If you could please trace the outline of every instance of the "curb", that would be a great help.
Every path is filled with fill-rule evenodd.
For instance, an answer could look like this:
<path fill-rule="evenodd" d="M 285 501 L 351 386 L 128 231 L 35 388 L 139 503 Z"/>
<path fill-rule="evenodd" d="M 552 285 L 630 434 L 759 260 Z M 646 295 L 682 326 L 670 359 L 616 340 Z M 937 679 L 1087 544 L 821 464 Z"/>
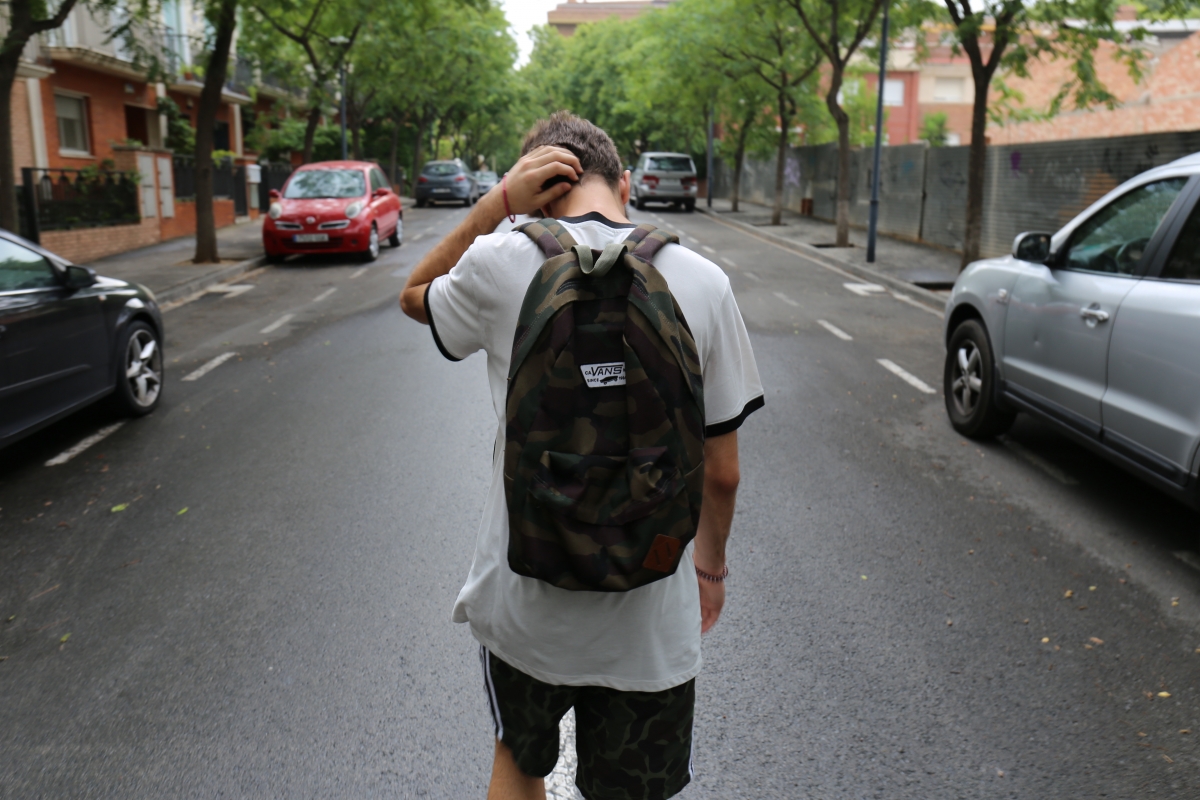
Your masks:
<path fill-rule="evenodd" d="M 940 313 L 944 312 L 946 305 L 946 298 L 907 281 L 887 275 L 871 268 L 830 258 L 818 248 L 803 242 L 797 242 L 740 221 L 727 219 L 721 215 L 697 204 L 696 210 L 708 216 L 713 220 L 763 239 L 824 265 L 888 287 L 904 293 L 912 299 Z"/>
<path fill-rule="evenodd" d="M 218 271 L 194 278 L 183 283 L 177 284 L 154 294 L 160 307 L 202 292 L 210 287 L 256 269 L 266 263 L 266 255 L 260 255 L 229 266 Z"/>

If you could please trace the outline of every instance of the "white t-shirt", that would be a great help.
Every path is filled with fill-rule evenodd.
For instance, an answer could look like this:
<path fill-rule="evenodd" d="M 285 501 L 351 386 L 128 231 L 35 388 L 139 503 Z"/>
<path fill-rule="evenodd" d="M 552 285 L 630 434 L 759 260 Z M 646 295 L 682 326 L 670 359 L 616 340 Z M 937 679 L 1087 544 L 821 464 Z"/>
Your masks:
<path fill-rule="evenodd" d="M 527 235 L 511 231 L 479 237 L 449 274 L 433 281 L 424 299 L 436 342 L 443 355 L 456 361 L 483 349 L 487 355 L 488 378 L 498 425 L 491 485 L 479 530 L 473 565 L 452 611 L 455 622 L 469 622 L 474 636 L 502 660 L 545 683 L 602 686 L 628 691 L 661 691 L 696 677 L 701 667 L 699 595 L 690 546 L 674 575 L 625 593 L 570 591 L 513 572 L 507 563 L 508 519 L 503 478 L 507 377 L 517 319 L 528 285 L 546 258 Z M 735 431 L 747 415 L 762 405 L 762 389 L 748 336 L 726 275 L 715 264 L 678 244 L 661 248 L 653 262 L 665 278 L 693 334 L 701 358 L 707 436 Z M 614 223 L 594 212 L 583 217 L 561 219 L 576 241 L 597 249 L 626 238 L 633 225 Z"/>

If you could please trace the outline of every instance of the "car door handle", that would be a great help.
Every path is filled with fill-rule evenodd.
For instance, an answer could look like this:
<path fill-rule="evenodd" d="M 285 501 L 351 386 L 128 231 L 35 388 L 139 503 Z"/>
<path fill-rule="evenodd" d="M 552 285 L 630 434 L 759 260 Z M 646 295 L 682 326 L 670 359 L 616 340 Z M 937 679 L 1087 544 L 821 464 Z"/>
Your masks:
<path fill-rule="evenodd" d="M 1108 321 L 1109 317 L 1109 313 L 1099 308 L 1094 304 L 1092 306 L 1084 307 L 1080 309 L 1080 316 L 1085 319 L 1093 323 L 1100 323 Z"/>

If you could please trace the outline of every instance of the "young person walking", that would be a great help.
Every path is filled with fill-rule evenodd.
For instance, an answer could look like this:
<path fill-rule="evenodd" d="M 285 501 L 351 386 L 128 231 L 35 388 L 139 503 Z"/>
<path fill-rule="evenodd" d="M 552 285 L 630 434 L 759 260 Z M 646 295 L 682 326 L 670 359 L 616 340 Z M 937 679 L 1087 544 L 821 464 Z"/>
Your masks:
<path fill-rule="evenodd" d="M 580 591 L 514 571 L 510 558 L 510 514 L 506 505 L 505 444 L 510 371 L 515 335 L 532 281 L 547 260 L 546 248 L 568 257 L 553 240 L 578 243 L 579 270 L 605 274 L 590 256 L 638 232 L 625 215 L 630 179 L 609 136 L 589 122 L 561 111 L 535 125 L 524 141 L 523 155 L 501 183 L 480 200 L 468 217 L 415 267 L 399 300 L 405 314 L 431 327 L 434 341 L 443 355 L 454 362 L 483 349 L 487 356 L 489 387 L 499 420 L 491 486 L 479 531 L 474 562 L 453 610 L 454 622 L 467 622 L 479 643 L 487 698 L 495 726 L 496 744 L 489 800 L 544 800 L 543 778 L 553 770 L 559 754 L 558 721 L 573 706 L 577 720 L 578 788 L 587 800 L 658 800 L 676 795 L 690 780 L 695 678 L 701 668 L 700 637 L 717 623 L 725 600 L 725 553 L 739 481 L 737 430 L 748 415 L 763 405 L 763 394 L 748 336 L 726 275 L 712 262 L 664 238 L 626 258 L 653 253 L 649 261 L 661 275 L 691 337 L 702 383 L 703 463 L 702 496 L 693 546 L 679 551 L 656 540 L 679 563 L 672 573 L 627 591 Z M 540 212 L 547 219 L 542 229 L 493 233 L 505 217 Z M 589 377 L 587 387 L 625 378 L 625 364 L 583 365 L 617 370 L 618 377 Z"/>

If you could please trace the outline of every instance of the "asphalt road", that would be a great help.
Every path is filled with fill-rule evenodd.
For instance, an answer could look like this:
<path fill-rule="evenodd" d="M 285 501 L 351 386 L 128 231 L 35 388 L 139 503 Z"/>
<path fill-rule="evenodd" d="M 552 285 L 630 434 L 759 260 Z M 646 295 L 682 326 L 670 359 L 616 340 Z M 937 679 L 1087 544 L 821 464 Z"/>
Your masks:
<path fill-rule="evenodd" d="M 253 288 L 209 295 L 166 313 L 169 372 L 163 405 L 152 417 L 128 423 L 64 464 L 44 463 L 115 420 L 100 408 L 83 412 L 0 454 L 0 797 L 483 797 L 492 738 L 473 639 L 448 614 L 469 565 L 489 471 L 494 422 L 481 355 L 453 365 L 436 352 L 427 329 L 403 318 L 394 299 L 412 265 L 465 210 L 406 210 L 406 243 L 368 267 L 326 257 L 251 273 L 236 283 Z M 958 437 L 946 423 L 941 394 L 940 316 L 702 215 L 634 213 L 685 235 L 684 242 L 727 269 L 751 333 L 768 400 L 741 430 L 743 481 L 731 544 L 728 606 L 706 643 L 696 728 L 695 779 L 684 798 L 1195 798 L 1200 791 L 1200 569 L 1197 516 L 1024 417 L 1004 441 L 980 445 Z M 235 354 L 194 381 L 182 379 L 227 352 Z"/>

